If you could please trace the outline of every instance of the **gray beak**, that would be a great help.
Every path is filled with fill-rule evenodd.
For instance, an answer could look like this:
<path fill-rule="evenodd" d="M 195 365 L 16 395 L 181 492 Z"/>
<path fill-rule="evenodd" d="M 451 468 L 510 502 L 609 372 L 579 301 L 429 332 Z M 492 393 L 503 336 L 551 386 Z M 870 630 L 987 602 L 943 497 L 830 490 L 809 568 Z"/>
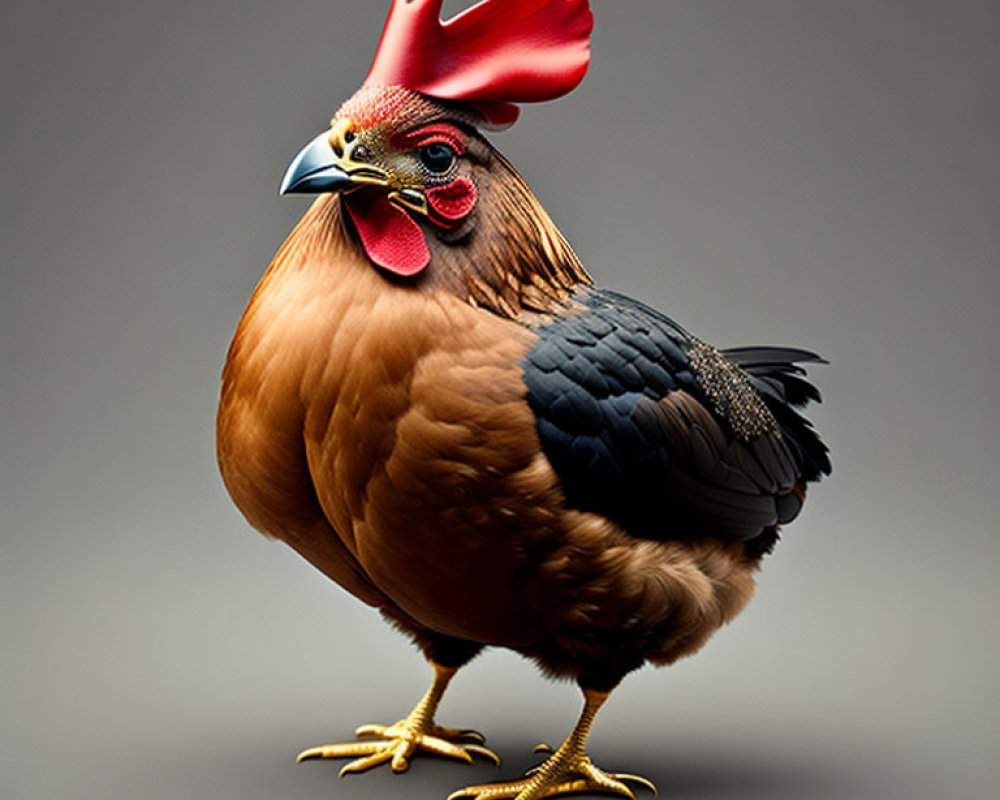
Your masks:
<path fill-rule="evenodd" d="M 329 142 L 330 132 L 326 131 L 315 138 L 298 153 L 285 171 L 279 190 L 280 195 L 299 193 L 313 194 L 338 192 L 354 186 L 353 181 L 338 167 L 338 160 L 332 150 Z"/>

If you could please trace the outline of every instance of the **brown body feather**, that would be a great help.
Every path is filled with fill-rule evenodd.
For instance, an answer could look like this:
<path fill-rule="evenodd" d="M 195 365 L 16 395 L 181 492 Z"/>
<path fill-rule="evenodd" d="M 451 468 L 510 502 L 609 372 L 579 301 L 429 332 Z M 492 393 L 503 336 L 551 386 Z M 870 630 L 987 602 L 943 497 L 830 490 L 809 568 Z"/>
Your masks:
<path fill-rule="evenodd" d="M 588 281 L 585 271 L 511 168 L 505 196 L 484 196 L 476 245 L 482 255 L 477 272 L 459 271 L 455 259 L 469 260 L 458 245 L 431 240 L 435 269 L 418 285 L 386 280 L 367 260 L 342 216 L 339 197 L 321 196 L 286 242 L 261 281 L 238 327 L 225 369 L 218 424 L 218 455 L 226 486 L 250 523 L 269 536 L 282 539 L 351 593 L 380 609 L 429 650 L 441 636 L 515 648 L 537 659 L 549 671 L 609 685 L 644 659 L 666 664 L 693 652 L 749 601 L 755 564 L 741 543 L 708 537 L 692 542 L 638 540 L 602 516 L 571 510 L 540 447 L 519 364 L 535 337 L 518 316 L 555 311 L 574 283 Z"/>

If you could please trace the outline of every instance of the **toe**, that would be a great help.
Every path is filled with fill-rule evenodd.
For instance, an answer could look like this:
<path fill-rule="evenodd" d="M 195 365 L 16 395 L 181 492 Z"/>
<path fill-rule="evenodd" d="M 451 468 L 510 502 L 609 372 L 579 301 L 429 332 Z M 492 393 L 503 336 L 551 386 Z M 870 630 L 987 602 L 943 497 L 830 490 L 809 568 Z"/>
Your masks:
<path fill-rule="evenodd" d="M 466 797 L 475 800 L 503 800 L 516 797 L 528 785 L 524 780 L 508 783 L 488 784 L 466 787 L 450 794 L 447 800 L 461 800 Z"/>
<path fill-rule="evenodd" d="M 325 745 L 304 750 L 298 754 L 296 761 L 300 763 L 306 760 L 321 758 L 335 758 L 352 757 L 372 754 L 378 750 L 380 743 L 366 742 L 344 744 Z"/>
<path fill-rule="evenodd" d="M 416 748 L 414 742 L 405 740 L 399 742 L 394 749 L 390 766 L 393 772 L 398 773 L 406 771 L 409 766 L 409 759 Z"/>
<path fill-rule="evenodd" d="M 467 747 L 459 746 L 445 740 L 430 736 L 423 736 L 420 741 L 421 748 L 436 755 L 462 760 L 468 763 L 472 763 L 472 757 L 467 751 Z"/>
<path fill-rule="evenodd" d="M 386 726 L 375 724 L 365 724 L 355 729 L 355 736 L 359 737 L 368 736 L 386 736 L 386 731 L 390 729 Z"/>
<path fill-rule="evenodd" d="M 339 777 L 343 777 L 348 774 L 360 773 L 386 762 L 390 760 L 393 756 L 393 750 L 387 747 L 384 747 L 374 753 L 366 757 L 357 759 L 345 765 L 339 772 Z"/>

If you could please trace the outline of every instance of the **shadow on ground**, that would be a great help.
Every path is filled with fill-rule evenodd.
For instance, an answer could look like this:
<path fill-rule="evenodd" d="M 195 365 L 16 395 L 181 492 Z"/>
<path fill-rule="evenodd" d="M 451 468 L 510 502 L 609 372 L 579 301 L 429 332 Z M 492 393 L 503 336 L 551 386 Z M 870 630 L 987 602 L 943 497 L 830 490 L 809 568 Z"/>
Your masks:
<path fill-rule="evenodd" d="M 140 766 L 131 758 L 128 763 L 136 770 L 110 792 L 103 793 L 106 800 L 140 794 L 146 800 L 194 796 L 225 800 L 443 800 L 452 792 L 465 786 L 515 778 L 540 760 L 521 740 L 493 739 L 490 743 L 505 759 L 500 770 L 483 761 L 472 766 L 428 757 L 415 760 L 407 773 L 395 775 L 386 767 L 337 779 L 342 761 L 313 761 L 295 765 L 293 748 L 276 744 L 276 740 L 255 737 L 251 740 L 219 742 L 193 752 L 189 746 L 155 753 Z M 670 800 L 745 800 L 799 798 L 811 800 L 859 800 L 920 795 L 919 791 L 903 792 L 895 771 L 847 752 L 818 752 L 805 755 L 759 749 L 737 753 L 731 748 L 701 751 L 691 746 L 680 753 L 636 753 L 621 746 L 597 747 L 592 754 L 599 767 L 644 775 L 658 786 L 660 797 Z M 644 789 L 636 787 L 637 800 L 652 796 Z M 581 793 L 580 798 L 597 797 Z"/>

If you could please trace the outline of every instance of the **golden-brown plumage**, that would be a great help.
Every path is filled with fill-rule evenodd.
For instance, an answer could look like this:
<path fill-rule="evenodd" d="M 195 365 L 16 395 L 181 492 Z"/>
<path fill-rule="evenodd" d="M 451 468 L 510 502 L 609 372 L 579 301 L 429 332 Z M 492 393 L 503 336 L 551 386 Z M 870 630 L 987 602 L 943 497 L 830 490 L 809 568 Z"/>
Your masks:
<path fill-rule="evenodd" d="M 669 662 L 696 649 L 721 624 L 740 610 L 750 596 L 752 566 L 741 545 L 709 540 L 695 543 L 659 542 L 633 538 L 607 519 L 568 508 L 556 478 L 539 445 L 519 365 L 534 337 L 531 331 L 439 288 L 424 291 L 388 282 L 374 271 L 343 225 L 336 196 L 317 200 L 264 275 L 236 331 L 224 374 L 218 429 L 219 460 L 226 486 L 250 523 L 266 534 L 283 540 L 352 593 L 398 620 L 450 636 L 525 650 L 561 673 L 595 630 L 612 631 L 648 617 L 671 616 L 672 635 L 648 649 L 651 660 Z"/>

